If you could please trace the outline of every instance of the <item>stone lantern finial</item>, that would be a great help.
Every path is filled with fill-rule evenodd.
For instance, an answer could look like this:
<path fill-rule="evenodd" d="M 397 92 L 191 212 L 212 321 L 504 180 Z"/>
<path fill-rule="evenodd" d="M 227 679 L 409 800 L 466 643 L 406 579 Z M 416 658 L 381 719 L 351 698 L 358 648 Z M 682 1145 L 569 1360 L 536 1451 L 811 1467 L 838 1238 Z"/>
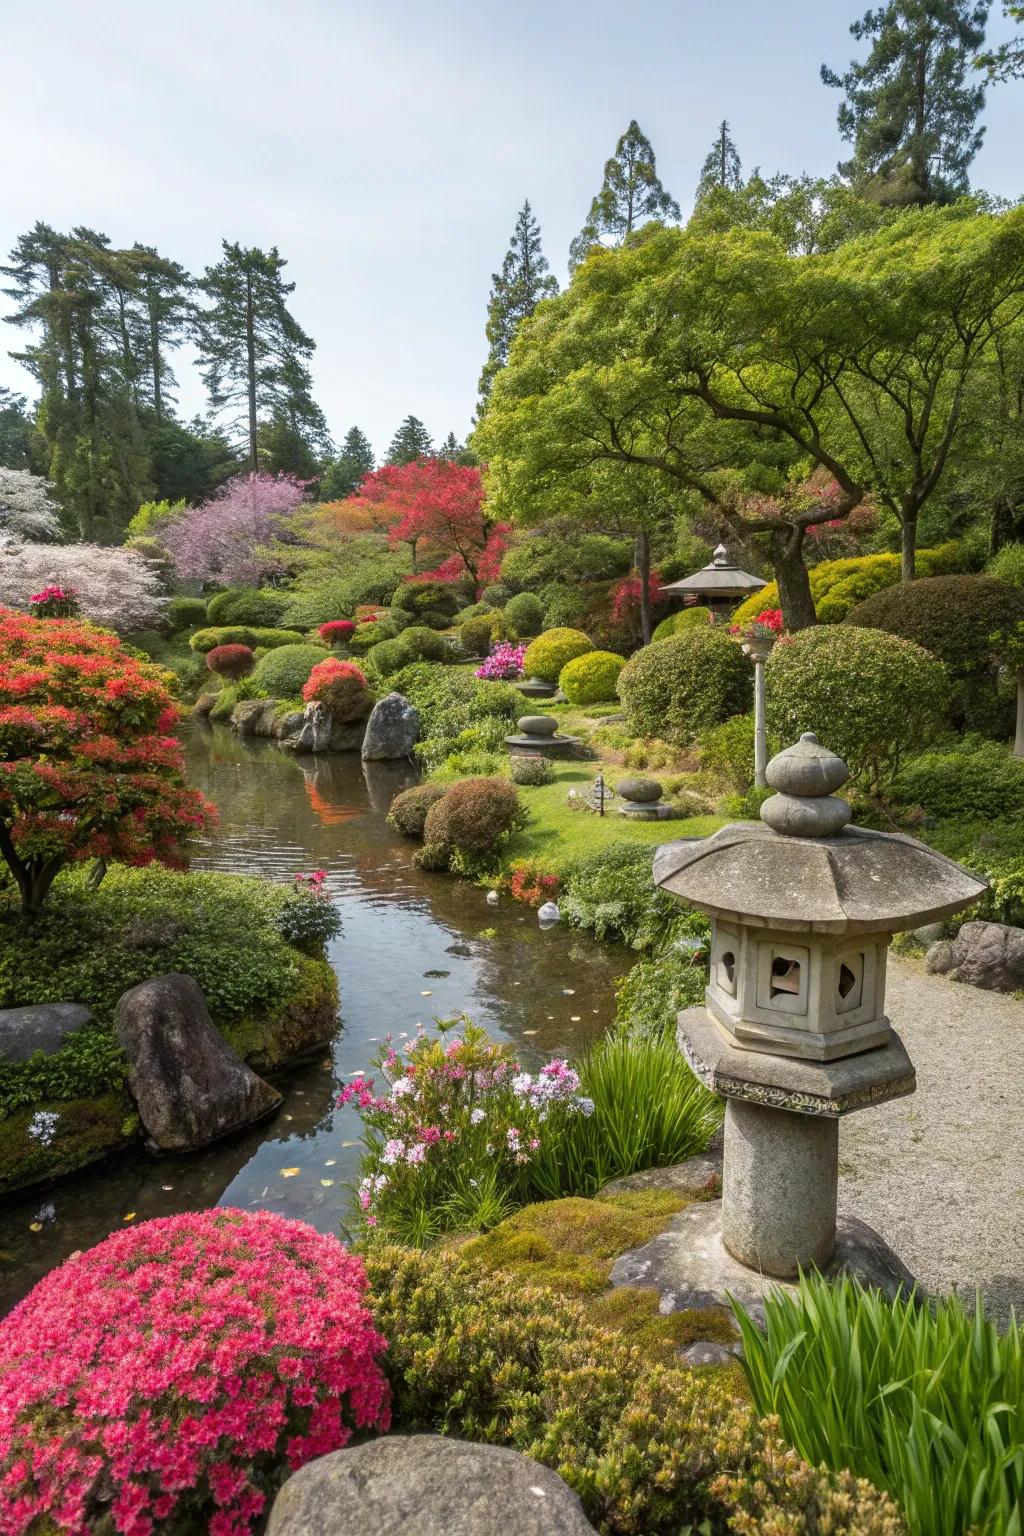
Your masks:
<path fill-rule="evenodd" d="M 835 834 L 850 822 L 852 813 L 849 803 L 833 794 L 849 780 L 849 772 L 844 761 L 819 743 L 815 733 L 807 732 L 802 735 L 797 743 L 774 757 L 766 768 L 767 784 L 777 792 L 761 807 L 761 819 L 774 831 L 787 836 L 804 837 L 827 837 Z"/>

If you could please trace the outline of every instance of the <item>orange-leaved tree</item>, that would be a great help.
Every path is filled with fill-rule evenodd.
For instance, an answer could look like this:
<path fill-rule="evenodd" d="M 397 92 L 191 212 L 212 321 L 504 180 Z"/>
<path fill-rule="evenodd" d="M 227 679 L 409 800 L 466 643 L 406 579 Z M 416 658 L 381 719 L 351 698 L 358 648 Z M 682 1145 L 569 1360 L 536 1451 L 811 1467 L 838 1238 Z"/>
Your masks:
<path fill-rule="evenodd" d="M 161 670 L 126 651 L 116 636 L 76 619 L 37 619 L 0 607 L 0 855 L 19 889 L 23 913 L 37 914 L 57 874 L 67 863 L 93 858 L 143 865 L 154 861 L 181 866 L 185 839 L 212 824 L 215 810 L 198 791 L 185 787 L 180 743 L 171 733 L 178 717 Z"/>
<path fill-rule="evenodd" d="M 480 469 L 434 458 L 421 458 L 402 465 L 388 465 L 364 477 L 357 493 L 345 503 L 351 517 L 362 515 L 375 518 L 378 525 L 386 528 L 391 546 L 407 542 L 412 552 L 414 580 L 454 583 L 468 577 L 476 585 L 496 580 L 501 557 L 508 545 L 508 524 L 494 523 L 487 515 Z M 436 563 L 432 570 L 416 571 L 419 550 L 427 550 Z"/>

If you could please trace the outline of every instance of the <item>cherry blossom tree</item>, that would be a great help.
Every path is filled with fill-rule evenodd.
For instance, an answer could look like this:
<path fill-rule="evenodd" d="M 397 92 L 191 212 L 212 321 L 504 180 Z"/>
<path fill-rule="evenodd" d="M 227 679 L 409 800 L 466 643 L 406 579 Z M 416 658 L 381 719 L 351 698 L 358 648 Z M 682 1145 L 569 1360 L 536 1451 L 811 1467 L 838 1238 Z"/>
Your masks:
<path fill-rule="evenodd" d="M 138 554 L 125 548 L 86 544 L 56 545 L 25 541 L 13 543 L 4 548 L 0 562 L 0 605 L 28 612 L 32 606 L 30 599 L 48 586 L 58 586 L 72 593 L 82 617 L 125 634 L 153 627 L 161 618 L 168 601 L 154 568 Z"/>
<path fill-rule="evenodd" d="M 161 538 L 181 578 L 214 581 L 233 586 L 258 585 L 266 578 L 283 572 L 284 563 L 272 543 L 287 534 L 289 521 L 303 503 L 307 483 L 290 474 L 253 473 L 232 478 L 211 498 L 198 507 L 188 509 L 161 531 Z"/>
<path fill-rule="evenodd" d="M 496 579 L 501 557 L 508 545 L 508 524 L 495 524 L 486 516 L 482 477 L 479 469 L 433 458 L 423 458 L 404 465 L 387 465 L 365 477 L 355 497 L 348 499 L 353 515 L 366 515 L 387 529 L 390 544 L 408 543 L 412 551 L 414 580 L 454 583 L 468 576 L 477 586 Z M 435 563 L 432 569 L 416 571 L 418 555 L 424 549 Z"/>
<path fill-rule="evenodd" d="M 49 481 L 28 471 L 0 466 L 0 542 L 6 543 L 9 538 L 41 540 L 56 539 L 60 534 L 56 508 L 51 498 L 52 487 Z"/>

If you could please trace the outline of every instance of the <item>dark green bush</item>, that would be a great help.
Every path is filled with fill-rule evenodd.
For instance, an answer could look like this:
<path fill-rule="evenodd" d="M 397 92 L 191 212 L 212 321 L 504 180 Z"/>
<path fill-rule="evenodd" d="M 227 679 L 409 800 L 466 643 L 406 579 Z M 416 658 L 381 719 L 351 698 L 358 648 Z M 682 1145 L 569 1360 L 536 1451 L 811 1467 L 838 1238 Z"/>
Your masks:
<path fill-rule="evenodd" d="M 204 654 L 215 647 L 226 644 L 242 644 L 254 649 L 270 650 L 275 648 L 303 643 L 305 638 L 301 633 L 291 630 L 242 626 L 217 626 L 198 630 L 188 639 L 191 650 Z"/>
<path fill-rule="evenodd" d="M 175 633 L 205 625 L 207 617 L 207 607 L 205 601 L 197 597 L 176 596 L 168 602 L 166 617 L 171 631 Z"/>
<path fill-rule="evenodd" d="M 502 583 L 489 584 L 482 590 L 481 597 L 484 602 L 496 609 L 502 609 L 508 601 L 512 594 L 511 589 Z"/>
<path fill-rule="evenodd" d="M 446 651 L 445 642 L 437 632 L 427 627 L 416 625 L 405 630 L 398 639 L 407 663 L 418 661 L 438 661 L 444 658 Z"/>
<path fill-rule="evenodd" d="M 454 784 L 428 811 L 424 825 L 424 850 L 426 867 L 434 868 L 449 867 L 467 873 L 474 862 L 491 857 L 502 842 L 523 820 L 523 813 L 515 786 L 503 778 L 482 777 L 466 779 Z"/>
<path fill-rule="evenodd" d="M 618 689 L 630 729 L 639 736 L 657 736 L 676 745 L 688 745 L 707 729 L 749 708 L 752 689 L 752 669 L 738 645 L 725 633 L 710 627 L 706 629 L 692 629 L 640 650 L 627 663 L 619 676 Z"/>
<path fill-rule="evenodd" d="M 536 677 L 553 684 L 557 683 L 563 667 L 575 658 L 595 649 L 593 643 L 586 634 L 572 628 L 556 628 L 549 630 L 530 643 L 526 650 L 523 661 L 524 675 L 528 677 Z"/>
<path fill-rule="evenodd" d="M 991 576 L 935 576 L 884 589 L 856 606 L 848 613 L 845 624 L 882 630 L 913 642 L 943 661 L 951 677 L 960 679 L 990 672 L 993 654 L 992 636 L 1024 622 L 1024 593 Z"/>
<path fill-rule="evenodd" d="M 245 686 L 248 696 L 293 699 L 298 698 L 314 667 L 326 659 L 328 653 L 324 647 L 306 643 L 285 645 L 271 651 L 259 660 L 255 669 Z"/>
<path fill-rule="evenodd" d="M 405 582 L 396 589 L 391 599 L 391 605 L 415 615 L 421 615 L 431 610 L 446 615 L 449 620 L 456 614 L 458 607 L 458 594 L 452 586 L 436 582 L 418 582 Z"/>
<path fill-rule="evenodd" d="M 288 594 L 289 601 L 281 616 L 281 623 L 300 630 L 311 630 L 326 622 L 353 617 L 357 603 L 363 600 L 347 581 L 335 577 L 307 590 L 299 589 Z"/>
<path fill-rule="evenodd" d="M 489 652 L 493 631 L 493 618 L 486 614 L 463 621 L 459 626 L 458 633 L 459 641 L 466 655 L 473 658 L 485 657 Z"/>
<path fill-rule="evenodd" d="M 540 598 L 533 593 L 524 591 L 513 596 L 506 605 L 504 615 L 512 636 L 517 639 L 533 637 L 540 633 L 544 616 L 544 606 Z"/>
<path fill-rule="evenodd" d="M 425 820 L 429 811 L 448 791 L 449 785 L 427 782 L 401 792 L 392 800 L 387 819 L 392 829 L 407 837 L 419 839 L 423 837 Z"/>
<path fill-rule="evenodd" d="M 888 633 L 847 624 L 810 628 L 775 646 L 766 668 L 769 727 L 789 746 L 805 731 L 814 731 L 822 743 L 844 758 L 853 776 L 873 792 L 886 790 L 908 755 L 927 743 L 941 726 L 949 694 L 948 678 L 942 664 L 916 644 Z"/>
<path fill-rule="evenodd" d="M 366 666 L 376 676 L 387 679 L 407 664 L 407 655 L 399 639 L 390 639 L 376 645 L 366 653 Z"/>
<path fill-rule="evenodd" d="M 230 588 L 211 597 L 206 610 L 209 624 L 219 626 L 244 625 L 259 628 L 274 628 L 281 624 L 282 616 L 291 601 L 290 594 L 273 590 L 259 590 L 243 588 Z"/>
<path fill-rule="evenodd" d="M 538 589 L 552 582 L 581 586 L 594 582 L 609 581 L 628 574 L 633 560 L 633 547 L 631 541 L 598 534 L 574 534 L 567 536 L 536 533 L 529 533 L 519 537 L 502 558 L 501 581 L 516 589 Z"/>
<path fill-rule="evenodd" d="M 892 787 L 892 798 L 897 804 L 916 805 L 939 819 L 999 818 L 1024 815 L 1024 760 L 1018 759 L 1003 745 L 974 737 L 948 749 L 938 749 L 917 757 L 904 767 Z"/>
<path fill-rule="evenodd" d="M 679 914 L 678 905 L 673 898 L 653 885 L 653 848 L 622 840 L 611 844 L 574 863 L 565 877 L 559 903 L 563 917 L 573 926 L 591 930 L 598 939 L 620 939 L 634 949 L 650 949 L 659 944 Z"/>
<path fill-rule="evenodd" d="M 398 640 L 400 627 L 389 619 L 381 618 L 359 623 L 349 639 L 349 648 L 354 653 L 367 655 L 380 644 Z"/>
<path fill-rule="evenodd" d="M 489 604 L 481 601 L 469 605 L 457 614 L 455 620 L 456 625 L 460 626 L 470 619 L 486 616 L 496 616 L 497 610 Z"/>
<path fill-rule="evenodd" d="M 607 651 L 591 651 L 568 662 L 563 668 L 559 676 L 559 687 L 573 705 L 583 705 L 610 701 L 616 699 L 616 685 L 626 660 L 621 656 Z"/>

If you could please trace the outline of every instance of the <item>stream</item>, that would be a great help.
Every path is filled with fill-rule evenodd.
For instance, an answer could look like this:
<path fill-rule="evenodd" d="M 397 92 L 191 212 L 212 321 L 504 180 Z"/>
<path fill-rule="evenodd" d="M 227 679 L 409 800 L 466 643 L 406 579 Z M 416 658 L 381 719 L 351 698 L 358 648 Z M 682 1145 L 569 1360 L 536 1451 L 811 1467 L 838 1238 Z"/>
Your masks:
<path fill-rule="evenodd" d="M 577 1053 L 609 1027 L 614 1011 L 614 979 L 627 970 L 634 956 L 560 927 L 542 932 L 534 912 L 504 897 L 492 908 L 484 890 L 466 881 L 421 872 L 412 864 L 415 845 L 391 831 L 385 819 L 392 796 L 418 778 L 412 764 L 361 763 L 356 754 L 297 758 L 271 743 L 242 740 L 229 729 L 196 722 L 186 727 L 187 777 L 219 807 L 217 836 L 194 849 L 191 867 L 257 875 L 290 883 L 295 874 L 323 868 L 343 926 L 327 952 L 340 981 L 340 1021 L 333 1040 L 316 1057 L 275 1080 L 286 1100 L 275 1118 L 197 1154 L 157 1158 L 138 1148 L 54 1185 L 7 1198 L 0 1210 L 0 1313 L 14 1303 L 39 1277 L 73 1251 L 93 1245 L 128 1222 L 219 1205 L 272 1210 L 338 1234 L 351 1209 L 352 1181 L 357 1176 L 359 1120 L 353 1108 L 335 1108 L 339 1085 L 369 1064 L 384 1035 L 411 1036 L 418 1024 L 464 1012 L 515 1047 L 526 1063 Z"/>

